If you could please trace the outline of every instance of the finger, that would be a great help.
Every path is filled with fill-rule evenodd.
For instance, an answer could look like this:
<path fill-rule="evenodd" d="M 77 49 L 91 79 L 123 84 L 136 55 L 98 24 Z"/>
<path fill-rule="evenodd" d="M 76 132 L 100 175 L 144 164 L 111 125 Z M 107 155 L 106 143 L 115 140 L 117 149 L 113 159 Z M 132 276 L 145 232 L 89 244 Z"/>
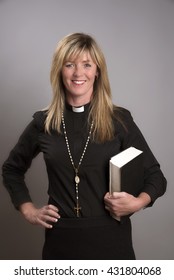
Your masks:
<path fill-rule="evenodd" d="M 52 225 L 47 222 L 40 219 L 38 219 L 38 225 L 43 226 L 45 228 L 46 228 L 50 229 L 54 226 Z"/>
<path fill-rule="evenodd" d="M 112 194 L 112 198 L 117 199 L 122 198 L 126 196 L 126 193 L 124 192 L 113 192 Z"/>
<path fill-rule="evenodd" d="M 58 218 L 56 219 L 60 218 L 60 215 L 55 211 L 51 209 L 47 210 L 44 212 L 44 214 L 54 218 Z"/>
<path fill-rule="evenodd" d="M 108 194 L 110 195 L 105 195 L 104 198 L 104 202 L 109 202 L 111 200 L 112 196 L 113 195 Z"/>
<path fill-rule="evenodd" d="M 45 206 L 41 209 L 43 214 L 46 215 L 44 214 L 52 216 L 56 218 L 60 218 L 60 216 L 58 212 L 59 210 L 56 206 L 49 204 L 51 205 L 47 205 Z"/>
<path fill-rule="evenodd" d="M 46 206 L 48 207 L 47 208 L 52 210 L 56 212 L 60 211 L 59 210 L 57 207 L 51 204 L 50 204 Z"/>
<path fill-rule="evenodd" d="M 105 195 L 104 200 L 109 202 L 110 201 L 124 197 L 124 192 L 114 192 L 111 194 Z"/>
<path fill-rule="evenodd" d="M 44 215 L 42 219 L 40 219 L 46 222 L 52 222 L 56 223 L 58 220 L 58 218 L 51 217 L 50 215 Z"/>
<path fill-rule="evenodd" d="M 51 224 L 58 222 L 58 219 L 50 216 L 48 215 L 42 214 L 42 216 L 41 214 L 39 218 L 38 216 L 36 223 L 47 228 L 51 228 L 54 226 Z"/>
<path fill-rule="evenodd" d="M 104 202 L 105 206 L 109 207 L 110 205 L 111 207 L 111 201 L 109 199 L 105 199 Z"/>
<path fill-rule="evenodd" d="M 110 193 L 108 192 L 107 192 L 104 197 L 105 198 L 106 198 L 110 197 Z"/>

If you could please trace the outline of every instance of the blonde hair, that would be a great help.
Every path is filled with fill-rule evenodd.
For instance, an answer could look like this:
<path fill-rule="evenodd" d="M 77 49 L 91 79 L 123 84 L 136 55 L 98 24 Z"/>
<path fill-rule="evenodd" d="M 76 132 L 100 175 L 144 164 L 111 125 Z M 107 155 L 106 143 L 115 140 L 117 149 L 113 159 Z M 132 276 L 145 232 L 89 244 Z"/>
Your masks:
<path fill-rule="evenodd" d="M 113 113 L 114 107 L 111 98 L 111 91 L 108 76 L 106 62 L 103 54 L 100 48 L 94 39 L 90 35 L 82 33 L 73 33 L 63 38 L 58 44 L 53 57 L 50 75 L 50 80 L 53 92 L 53 98 L 51 103 L 48 109 L 47 116 L 45 123 L 45 128 L 46 132 L 50 133 L 50 129 L 56 129 L 60 134 L 61 130 L 61 117 L 64 110 L 65 102 L 65 95 L 64 86 L 62 80 L 62 75 L 61 73 L 63 64 L 71 57 L 77 56 L 85 52 L 89 53 L 93 61 L 97 66 L 98 76 L 94 84 L 94 88 L 93 95 L 91 102 L 89 115 L 88 120 L 89 124 L 92 120 L 94 124 L 92 136 L 94 141 L 98 142 L 102 142 L 110 140 L 114 138 Z"/>

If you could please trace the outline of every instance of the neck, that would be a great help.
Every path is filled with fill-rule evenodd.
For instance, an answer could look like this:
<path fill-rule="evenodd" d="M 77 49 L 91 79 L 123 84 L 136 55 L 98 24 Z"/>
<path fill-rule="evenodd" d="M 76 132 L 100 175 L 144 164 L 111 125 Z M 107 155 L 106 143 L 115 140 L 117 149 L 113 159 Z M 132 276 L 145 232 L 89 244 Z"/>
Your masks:
<path fill-rule="evenodd" d="M 85 105 L 89 103 L 90 103 L 91 99 L 92 98 L 84 98 L 78 97 L 72 98 L 74 97 L 68 98 L 67 96 L 66 100 L 69 105 L 75 107 L 80 107 Z"/>

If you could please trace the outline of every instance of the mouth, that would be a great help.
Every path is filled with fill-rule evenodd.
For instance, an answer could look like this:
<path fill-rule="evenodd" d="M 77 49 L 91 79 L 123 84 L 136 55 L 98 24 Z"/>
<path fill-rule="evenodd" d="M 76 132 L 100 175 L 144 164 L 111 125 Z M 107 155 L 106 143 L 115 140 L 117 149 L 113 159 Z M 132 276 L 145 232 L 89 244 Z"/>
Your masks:
<path fill-rule="evenodd" d="M 72 80 L 73 84 L 78 85 L 82 85 L 87 81 L 85 80 Z"/>

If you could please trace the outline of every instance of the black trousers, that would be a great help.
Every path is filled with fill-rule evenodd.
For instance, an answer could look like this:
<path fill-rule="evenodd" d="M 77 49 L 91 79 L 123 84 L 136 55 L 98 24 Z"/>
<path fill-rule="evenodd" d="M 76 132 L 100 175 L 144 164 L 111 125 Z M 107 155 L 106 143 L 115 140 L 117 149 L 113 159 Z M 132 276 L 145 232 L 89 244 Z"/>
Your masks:
<path fill-rule="evenodd" d="M 110 217 L 101 217 L 99 218 L 60 218 L 56 225 L 51 229 L 46 229 L 45 236 L 45 243 L 43 248 L 42 259 L 49 260 L 117 260 L 134 260 L 135 256 L 132 244 L 132 238 L 131 223 L 129 218 L 125 219 L 123 223 L 118 222 Z"/>

